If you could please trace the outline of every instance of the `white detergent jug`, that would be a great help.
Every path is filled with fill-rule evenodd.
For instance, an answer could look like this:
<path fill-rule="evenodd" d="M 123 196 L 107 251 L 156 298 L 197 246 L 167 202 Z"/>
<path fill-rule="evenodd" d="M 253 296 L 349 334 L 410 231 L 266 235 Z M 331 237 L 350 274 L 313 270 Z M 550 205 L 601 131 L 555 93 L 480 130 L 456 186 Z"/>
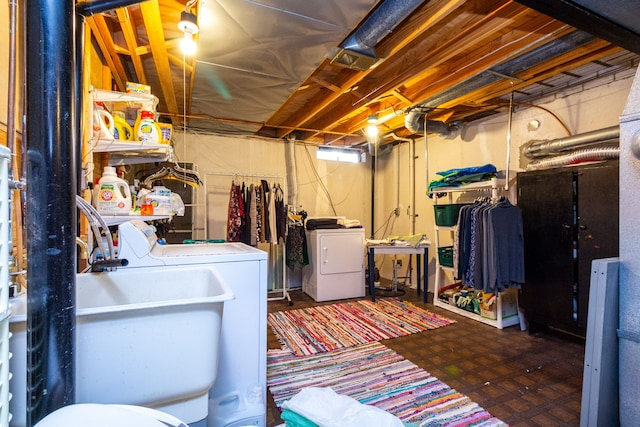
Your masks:
<path fill-rule="evenodd" d="M 107 166 L 104 169 L 103 175 L 98 182 L 95 191 L 94 204 L 97 211 L 102 215 L 129 215 L 132 207 L 132 199 L 129 186 L 126 180 L 118 178 L 114 167 Z"/>
<path fill-rule="evenodd" d="M 93 128 L 93 134 L 94 138 L 105 139 L 114 139 L 114 120 L 111 114 L 104 108 L 97 104 L 94 109 Z"/>

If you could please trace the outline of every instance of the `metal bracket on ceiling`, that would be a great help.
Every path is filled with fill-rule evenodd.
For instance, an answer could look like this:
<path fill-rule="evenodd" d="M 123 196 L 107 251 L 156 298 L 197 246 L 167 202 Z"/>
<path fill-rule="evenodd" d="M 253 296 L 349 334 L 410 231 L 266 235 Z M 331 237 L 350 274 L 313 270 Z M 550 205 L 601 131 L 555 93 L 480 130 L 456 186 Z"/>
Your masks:
<path fill-rule="evenodd" d="M 516 80 L 517 81 L 524 82 L 525 80 L 520 78 L 504 74 L 491 70 L 492 69 L 488 69 L 485 71 L 496 76 L 501 77 L 508 80 L 512 81 Z"/>

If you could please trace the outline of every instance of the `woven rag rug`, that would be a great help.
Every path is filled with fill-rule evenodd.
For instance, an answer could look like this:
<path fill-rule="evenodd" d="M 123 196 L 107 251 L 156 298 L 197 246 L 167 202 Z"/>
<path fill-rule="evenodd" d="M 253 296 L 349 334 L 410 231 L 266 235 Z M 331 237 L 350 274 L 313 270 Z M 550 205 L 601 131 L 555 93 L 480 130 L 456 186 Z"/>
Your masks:
<path fill-rule="evenodd" d="M 407 302 L 403 302 L 396 298 L 379 298 L 374 302 L 367 300 L 353 301 L 321 306 L 268 313 L 268 323 L 284 347 L 299 356 L 304 356 L 412 334 L 449 325 L 454 321 L 422 309 Z"/>
<path fill-rule="evenodd" d="M 480 406 L 381 343 L 375 342 L 344 349 L 302 357 L 296 356 L 286 349 L 269 350 L 267 354 L 267 385 L 278 407 L 305 387 L 331 387 L 336 393 L 350 396 L 362 403 L 375 406 L 396 416 L 404 422 L 421 426 L 492 427 L 508 426 L 504 422 L 494 417 Z"/>

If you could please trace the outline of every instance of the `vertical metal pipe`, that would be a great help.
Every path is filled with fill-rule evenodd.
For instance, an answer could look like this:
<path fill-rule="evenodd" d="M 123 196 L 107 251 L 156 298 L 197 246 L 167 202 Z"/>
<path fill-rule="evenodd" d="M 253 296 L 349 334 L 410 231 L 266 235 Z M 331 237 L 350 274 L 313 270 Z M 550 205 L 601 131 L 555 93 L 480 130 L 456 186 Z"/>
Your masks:
<path fill-rule="evenodd" d="M 75 53 L 74 47 L 74 0 L 34 0 L 26 2 L 26 97 L 27 181 L 28 268 L 29 286 L 27 297 L 27 425 L 32 426 L 49 413 L 74 402 L 75 398 L 75 249 L 76 212 L 75 201 L 76 179 L 76 137 L 77 121 L 75 109 L 74 68 Z"/>
<path fill-rule="evenodd" d="M 375 240 L 375 177 L 377 156 L 371 158 L 371 182 L 370 215 L 371 229 L 370 238 Z M 373 267 L 372 269 L 369 271 L 373 271 Z"/>
<path fill-rule="evenodd" d="M 18 5 L 17 0 L 13 1 L 9 1 L 9 42 L 8 85 L 7 134 L 7 146 L 12 154 L 15 155 L 15 106 L 16 92 L 15 88 L 16 84 L 16 66 L 17 46 L 16 42 L 17 20 L 17 13 Z M 9 179 L 15 179 L 13 172 L 13 161 L 9 161 Z"/>
<path fill-rule="evenodd" d="M 74 89 L 76 94 L 75 99 L 75 115 L 77 126 L 75 126 L 75 135 L 77 143 L 75 146 L 75 155 L 78 162 L 76 169 L 76 180 L 77 188 L 75 188 L 75 194 L 80 194 L 81 187 L 83 182 L 83 172 L 81 162 L 83 151 L 82 143 L 83 139 L 83 132 L 85 124 L 83 120 L 84 102 L 84 49 L 85 29 L 86 21 L 84 16 L 76 12 L 75 19 L 75 70 Z"/>
<path fill-rule="evenodd" d="M 415 163 L 416 159 L 415 152 L 415 139 L 412 138 L 410 141 L 409 152 L 409 189 L 410 201 L 411 205 L 409 210 L 410 220 L 410 233 L 411 235 L 415 234 L 416 214 L 415 215 L 416 210 L 415 205 L 416 201 L 415 176 Z"/>

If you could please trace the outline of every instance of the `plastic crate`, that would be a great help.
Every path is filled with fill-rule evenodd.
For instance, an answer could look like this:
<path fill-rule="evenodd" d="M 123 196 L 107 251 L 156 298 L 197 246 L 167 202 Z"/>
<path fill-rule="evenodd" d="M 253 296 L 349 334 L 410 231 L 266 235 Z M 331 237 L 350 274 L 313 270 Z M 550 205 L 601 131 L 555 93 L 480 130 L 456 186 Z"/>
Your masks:
<path fill-rule="evenodd" d="M 453 226 L 457 224 L 459 212 L 462 207 L 467 204 L 444 204 L 442 205 L 434 205 L 435 223 L 439 226 Z"/>
<path fill-rule="evenodd" d="M 439 247 L 438 250 L 438 256 L 440 266 L 453 267 L 453 246 L 446 246 L 444 247 Z"/>

